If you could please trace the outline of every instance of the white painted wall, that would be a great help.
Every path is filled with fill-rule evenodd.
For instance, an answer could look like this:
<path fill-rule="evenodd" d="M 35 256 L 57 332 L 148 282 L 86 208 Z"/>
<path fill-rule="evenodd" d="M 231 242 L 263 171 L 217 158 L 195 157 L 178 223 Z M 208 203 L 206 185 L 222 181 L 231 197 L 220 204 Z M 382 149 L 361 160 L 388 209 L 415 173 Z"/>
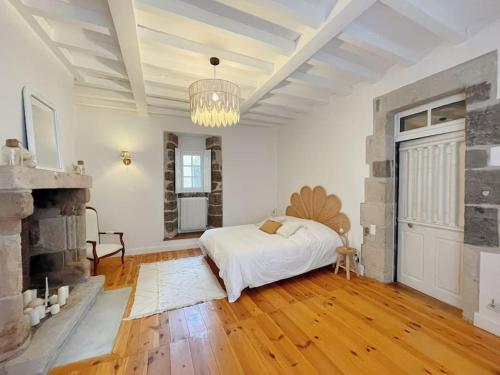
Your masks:
<path fill-rule="evenodd" d="M 27 85 L 51 102 L 59 112 L 61 150 L 64 164 L 68 166 L 75 162 L 74 151 L 74 135 L 73 124 L 74 120 L 73 79 L 71 75 L 50 51 L 8 1 L 0 1 L 0 33 L 1 37 L 0 60 L 0 106 L 1 110 L 0 141 L 3 145 L 5 138 L 16 138 L 20 140 L 26 145 L 24 126 L 24 118 L 22 98 L 22 88 Z"/>
<path fill-rule="evenodd" d="M 179 148 L 182 151 L 190 151 L 194 152 L 203 153 L 206 149 L 206 135 L 194 135 L 178 134 Z"/>
<path fill-rule="evenodd" d="M 474 314 L 474 324 L 495 334 L 500 336 L 500 288 L 498 287 L 500 284 L 500 254 L 497 254 L 482 252 L 480 262 L 480 286 L 479 307 L 479 311 Z M 494 300 L 498 310 L 496 311 L 487 306 Z"/>
<path fill-rule="evenodd" d="M 91 204 L 99 210 L 101 229 L 125 231 L 128 249 L 146 248 L 159 249 L 165 246 L 163 239 L 163 131 L 222 136 L 224 225 L 235 225 L 258 221 L 271 214 L 277 203 L 277 134 L 275 129 L 240 126 L 219 130 L 212 130 L 193 125 L 189 119 L 154 115 L 143 117 L 127 112 L 76 106 L 77 137 L 76 154 L 78 158 L 85 160 L 88 174 L 92 176 L 94 185 L 91 191 Z M 118 155 L 122 149 L 132 153 L 132 164 L 125 168 Z"/>
<path fill-rule="evenodd" d="M 286 207 L 291 193 L 305 184 L 313 186 L 319 184 L 324 186 L 328 192 L 337 194 L 343 200 L 343 211 L 350 217 L 352 224 L 351 238 L 353 246 L 360 248 L 362 241 L 362 229 L 360 225 L 360 204 L 364 199 L 364 178 L 370 174 L 365 161 L 365 138 L 373 133 L 373 99 L 379 96 L 438 72 L 500 48 L 500 21 L 497 21 L 461 45 L 439 47 L 417 64 L 406 68 L 398 67 L 391 69 L 380 82 L 373 84 L 364 84 L 356 86 L 350 96 L 333 98 L 329 104 L 315 108 L 310 114 L 280 128 L 279 132 L 278 173 L 278 202 L 281 211 Z"/>

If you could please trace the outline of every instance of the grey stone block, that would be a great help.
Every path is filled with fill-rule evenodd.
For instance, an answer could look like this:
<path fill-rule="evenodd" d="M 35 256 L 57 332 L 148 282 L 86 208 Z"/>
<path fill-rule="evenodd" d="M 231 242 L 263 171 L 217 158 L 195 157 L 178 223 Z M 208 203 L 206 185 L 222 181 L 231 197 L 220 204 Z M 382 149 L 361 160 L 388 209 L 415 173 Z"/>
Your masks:
<path fill-rule="evenodd" d="M 474 149 L 470 150 L 466 150 L 465 159 L 465 168 L 481 168 L 487 166 L 488 160 L 488 152 L 485 150 L 479 150 Z"/>
<path fill-rule="evenodd" d="M 392 178 L 365 178 L 365 202 L 392 202 L 393 198 L 393 182 L 394 182 Z"/>
<path fill-rule="evenodd" d="M 492 247 L 499 246 L 498 225 L 498 210 L 495 208 L 486 208 L 474 206 L 465 206 L 465 213 L 464 238 L 464 243 L 477 246 L 485 246 Z"/>
<path fill-rule="evenodd" d="M 466 120 L 466 142 L 467 146 L 484 145 L 500 144 L 500 103 L 492 106 L 468 112 Z"/>
<path fill-rule="evenodd" d="M 391 225 L 393 221 L 393 211 L 394 207 L 393 204 L 378 203 L 372 202 L 361 203 L 360 223 L 363 227 L 367 227 L 371 224 L 385 227 Z"/>
<path fill-rule="evenodd" d="M 372 176 L 375 177 L 382 177 L 386 178 L 394 176 L 393 175 L 392 167 L 393 165 L 393 161 L 391 160 L 385 160 L 383 161 L 376 161 L 372 163 Z"/>
<path fill-rule="evenodd" d="M 368 136 L 366 139 L 366 162 L 369 163 L 382 160 L 390 159 L 394 153 L 394 140 L 393 136 L 388 135 L 384 133 L 383 135 L 378 135 Z"/>
<path fill-rule="evenodd" d="M 67 234 L 66 221 L 64 216 L 60 216 L 56 218 L 49 218 L 43 219 L 38 221 L 39 237 L 39 243 L 32 245 L 37 245 L 42 247 L 46 249 L 57 250 L 65 250 L 67 247 L 67 240 L 66 242 Z"/>
<path fill-rule="evenodd" d="M 0 207 L 3 207 L 0 211 L 0 220 L 12 220 L 21 219 L 26 217 L 33 213 L 34 208 L 33 203 L 33 198 L 30 192 L 26 192 L 20 193 L 18 192 L 14 193 L 10 193 L 0 192 Z"/>
<path fill-rule="evenodd" d="M 500 169 L 474 169 L 472 170 L 466 170 L 465 175 L 465 204 L 500 204 Z"/>
<path fill-rule="evenodd" d="M 480 258 L 480 248 L 466 244 L 464 245 L 463 254 L 462 281 L 462 301 L 463 318 L 472 322 L 474 316 L 474 312 L 478 311 L 479 299 L 479 280 L 480 274 L 479 270 Z"/>
<path fill-rule="evenodd" d="M 0 298 L 3 297 L 10 296 L 21 293 L 23 277 L 22 268 L 21 245 L 21 238 L 19 234 L 16 235 L 0 236 Z"/>
<path fill-rule="evenodd" d="M 488 82 L 481 82 L 483 83 L 473 85 L 466 87 L 465 91 L 466 97 L 466 105 L 470 105 L 474 103 L 488 100 L 490 98 L 491 84 Z"/>

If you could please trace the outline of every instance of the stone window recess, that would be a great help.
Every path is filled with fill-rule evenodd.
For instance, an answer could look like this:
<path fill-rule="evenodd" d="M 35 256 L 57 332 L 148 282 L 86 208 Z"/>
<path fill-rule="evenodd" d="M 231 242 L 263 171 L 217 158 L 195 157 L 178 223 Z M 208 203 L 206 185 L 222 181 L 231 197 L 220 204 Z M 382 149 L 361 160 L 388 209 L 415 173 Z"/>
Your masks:
<path fill-rule="evenodd" d="M 394 118 L 395 114 L 407 108 L 419 106 L 460 92 L 465 92 L 465 118 L 466 151 L 464 237 L 462 283 L 463 315 L 465 319 L 471 320 L 475 311 L 478 311 L 479 295 L 479 260 L 481 251 L 500 253 L 498 211 L 500 207 L 500 170 L 488 165 L 490 150 L 500 144 L 500 101 L 496 99 L 497 86 L 497 52 L 492 52 L 398 89 L 374 100 L 374 114 L 373 135 L 366 138 L 366 161 L 370 166 L 370 176 L 365 179 L 365 202 L 361 204 L 361 225 L 365 228 L 362 253 L 366 276 L 385 282 L 393 282 L 395 273 L 395 215 L 397 211 L 394 192 L 395 180 L 395 162 L 394 158 L 395 136 Z M 377 225 L 376 234 L 370 234 L 369 225 Z"/>
<path fill-rule="evenodd" d="M 184 197 L 199 197 L 204 196 L 208 197 L 208 214 L 207 221 L 208 227 L 221 227 L 223 223 L 222 180 L 222 141 L 221 137 L 214 136 L 206 137 L 205 142 L 206 150 L 210 152 L 210 158 L 204 158 L 204 160 L 210 160 L 210 168 L 204 167 L 205 170 L 210 170 L 210 179 L 204 179 L 203 184 L 203 191 L 178 192 L 176 188 L 176 174 L 175 153 L 179 146 L 179 140 L 177 135 L 166 131 L 164 134 L 164 239 L 174 238 L 178 230 L 178 215 L 177 198 Z M 211 183 L 205 186 L 207 180 Z"/>

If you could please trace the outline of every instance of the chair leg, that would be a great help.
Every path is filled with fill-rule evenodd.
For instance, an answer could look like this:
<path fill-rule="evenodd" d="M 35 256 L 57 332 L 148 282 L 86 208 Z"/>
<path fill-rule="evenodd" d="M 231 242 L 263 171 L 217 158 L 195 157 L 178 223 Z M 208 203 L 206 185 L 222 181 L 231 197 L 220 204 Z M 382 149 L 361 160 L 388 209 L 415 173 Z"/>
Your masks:
<path fill-rule="evenodd" d="M 345 259 L 346 264 L 345 267 L 347 280 L 350 280 L 350 256 L 346 256 Z"/>
<path fill-rule="evenodd" d="M 339 268 L 340 268 L 341 256 L 342 255 L 338 254 L 335 268 L 335 272 L 333 273 L 338 274 Z"/>
<path fill-rule="evenodd" d="M 122 248 L 121 263 L 124 264 L 124 258 L 125 250 L 126 249 Z"/>
<path fill-rule="evenodd" d="M 96 276 L 97 274 L 97 268 L 99 263 L 99 259 L 98 258 L 93 260 L 93 276 Z"/>

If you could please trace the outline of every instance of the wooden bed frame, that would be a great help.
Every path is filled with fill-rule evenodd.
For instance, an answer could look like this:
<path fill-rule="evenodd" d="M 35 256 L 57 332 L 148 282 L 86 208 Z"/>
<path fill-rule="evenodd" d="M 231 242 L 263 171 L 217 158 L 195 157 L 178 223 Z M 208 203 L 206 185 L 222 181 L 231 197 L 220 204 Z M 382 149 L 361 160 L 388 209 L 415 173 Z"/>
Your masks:
<path fill-rule="evenodd" d="M 349 218 L 345 214 L 340 211 L 342 206 L 341 201 L 336 195 L 332 194 L 328 195 L 324 187 L 319 185 L 312 188 L 308 186 L 303 186 L 299 191 L 292 194 L 290 200 L 290 204 L 286 209 L 286 215 L 304 219 L 313 220 L 321 223 L 329 227 L 337 232 L 342 238 L 345 245 L 347 242 L 347 235 L 351 226 Z M 223 288 L 226 289 L 223 279 L 219 275 L 219 268 L 207 253 L 205 257 L 208 264 Z"/>

